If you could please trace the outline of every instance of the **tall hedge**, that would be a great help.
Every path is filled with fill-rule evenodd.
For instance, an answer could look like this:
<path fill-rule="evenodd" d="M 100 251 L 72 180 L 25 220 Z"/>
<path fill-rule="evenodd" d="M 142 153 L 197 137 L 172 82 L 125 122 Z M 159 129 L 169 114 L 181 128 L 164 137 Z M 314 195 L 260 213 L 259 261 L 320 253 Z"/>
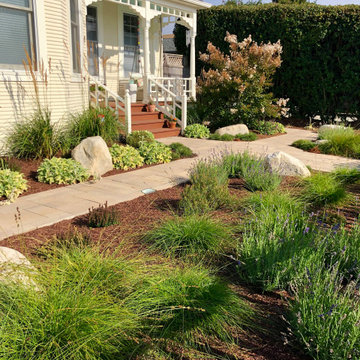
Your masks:
<path fill-rule="evenodd" d="M 340 113 L 350 113 L 358 116 L 360 112 L 360 6 L 283 5 L 277 4 L 268 4 L 255 6 L 244 5 L 235 7 L 220 6 L 200 11 L 198 17 L 197 51 L 204 52 L 209 40 L 224 51 L 228 51 L 228 46 L 224 41 L 226 31 L 237 34 L 240 40 L 251 34 L 256 42 L 276 42 L 279 38 L 283 46 L 283 62 L 275 77 L 273 91 L 277 97 L 290 97 L 290 106 L 293 113 L 308 116 L 319 114 L 332 117 Z M 182 52 L 188 51 L 184 45 L 184 30 L 178 26 L 175 30 L 176 43 Z M 198 73 L 203 65 L 198 61 Z"/>

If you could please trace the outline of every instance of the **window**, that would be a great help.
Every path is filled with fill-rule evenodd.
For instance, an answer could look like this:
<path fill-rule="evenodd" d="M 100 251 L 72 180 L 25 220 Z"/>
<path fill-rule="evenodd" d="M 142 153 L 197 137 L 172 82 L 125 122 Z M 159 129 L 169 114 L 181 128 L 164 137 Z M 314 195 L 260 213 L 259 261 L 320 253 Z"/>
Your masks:
<path fill-rule="evenodd" d="M 88 59 L 88 70 L 90 74 L 95 76 L 99 74 L 99 65 L 98 60 L 99 56 L 98 47 L 98 38 L 97 15 L 97 8 L 88 6 L 87 9 L 86 23 L 87 35 Z"/>
<path fill-rule="evenodd" d="M 23 62 L 26 58 L 25 49 L 35 63 L 36 59 L 36 50 L 34 32 L 34 13 L 32 0 L 0 0 L 0 68 L 23 68 Z"/>
<path fill-rule="evenodd" d="M 80 67 L 81 62 L 80 53 L 80 33 L 78 4 L 78 0 L 70 0 L 70 4 L 71 26 L 71 32 L 72 50 L 72 54 L 73 72 L 76 73 L 80 73 Z"/>
<path fill-rule="evenodd" d="M 139 63 L 140 59 L 139 46 L 139 19 L 137 16 L 129 14 L 124 14 L 124 74 L 126 77 L 133 73 L 139 73 Z"/>

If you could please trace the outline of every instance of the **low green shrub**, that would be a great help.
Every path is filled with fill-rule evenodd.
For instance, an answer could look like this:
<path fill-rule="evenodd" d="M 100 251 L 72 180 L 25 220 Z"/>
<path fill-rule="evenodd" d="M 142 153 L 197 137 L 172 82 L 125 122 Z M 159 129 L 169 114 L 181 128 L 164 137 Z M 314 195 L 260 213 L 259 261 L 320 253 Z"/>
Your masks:
<path fill-rule="evenodd" d="M 210 130 L 205 126 L 201 124 L 194 124 L 187 126 L 184 132 L 184 136 L 190 138 L 201 138 L 199 139 L 208 138 L 210 135 Z"/>
<path fill-rule="evenodd" d="M 253 313 L 250 307 L 242 300 L 222 281 L 204 268 L 198 266 L 188 265 L 182 268 L 178 267 L 172 269 L 162 266 L 149 276 L 142 279 L 138 289 L 135 306 L 139 306 L 142 313 L 150 312 L 151 316 L 148 324 L 154 337 L 176 341 L 182 348 L 191 345 L 202 347 L 204 336 L 215 336 L 221 339 L 233 341 L 231 334 L 231 328 L 242 328 L 250 324 Z M 153 323 L 158 324 L 155 328 Z"/>
<path fill-rule="evenodd" d="M 317 173 L 303 180 L 303 188 L 301 196 L 302 200 L 307 203 L 317 206 L 322 206 L 332 204 L 336 204 L 346 199 L 347 195 L 346 189 L 342 183 L 336 180 L 332 174 L 324 173 Z"/>
<path fill-rule="evenodd" d="M 305 151 L 309 151 L 316 147 L 317 145 L 313 142 L 309 140 L 298 140 L 293 143 L 292 142 L 292 146 L 300 149 Z"/>
<path fill-rule="evenodd" d="M 150 165 L 150 164 L 167 163 L 172 160 L 172 152 L 170 148 L 164 144 L 159 142 L 155 141 L 153 142 L 143 142 L 140 144 L 139 151 L 140 155 L 144 158 L 144 163 Z"/>
<path fill-rule="evenodd" d="M 209 134 L 211 135 L 207 138 L 210 140 L 221 140 L 221 135 L 220 135 L 216 133 L 212 133 L 214 134 Z"/>
<path fill-rule="evenodd" d="M 179 207 L 183 210 L 185 214 L 203 214 L 229 204 L 231 200 L 228 188 L 228 175 L 220 159 L 214 159 L 210 160 L 200 160 L 190 172 L 190 179 L 191 185 L 186 186 L 182 193 Z"/>
<path fill-rule="evenodd" d="M 130 146 L 121 146 L 115 143 L 109 150 L 112 157 L 113 164 L 115 169 L 120 169 L 125 170 L 134 169 L 143 166 L 144 162 L 143 158 L 140 154 L 138 150 Z"/>
<path fill-rule="evenodd" d="M 360 179 L 360 170 L 353 168 L 339 168 L 331 172 L 332 175 L 335 179 L 343 184 L 352 184 L 358 182 Z"/>
<path fill-rule="evenodd" d="M 145 130 L 140 130 L 138 131 L 133 131 L 131 134 L 127 135 L 126 140 L 127 144 L 133 147 L 138 148 L 139 148 L 142 143 L 146 142 L 150 143 L 155 141 L 155 139 L 154 134 L 149 131 Z"/>
<path fill-rule="evenodd" d="M 0 198 L 4 197 L 10 201 L 14 201 L 22 193 L 27 190 L 27 182 L 24 178 L 23 174 L 13 171 L 9 169 L 0 170 Z"/>
<path fill-rule="evenodd" d="M 278 134 L 285 133 L 285 128 L 281 123 L 273 121 L 265 120 L 257 120 L 252 122 L 248 125 L 251 130 L 255 130 L 262 134 L 267 135 L 274 135 Z"/>
<path fill-rule="evenodd" d="M 167 255 L 185 256 L 187 255 L 194 256 L 201 259 L 207 260 L 212 256 L 217 255 L 227 247 L 231 242 L 231 233 L 228 227 L 206 217 L 194 215 L 183 217 L 177 217 L 173 219 L 165 221 L 162 225 L 150 232 L 146 237 L 149 242 L 153 244 L 156 249 L 160 250 Z"/>
<path fill-rule="evenodd" d="M 38 169 L 37 174 L 38 181 L 45 183 L 54 184 L 74 184 L 74 183 L 86 181 L 90 176 L 87 171 L 87 170 L 82 167 L 81 164 L 71 159 L 55 158 L 50 159 L 45 159 L 40 165 Z"/>
<path fill-rule="evenodd" d="M 358 359 L 360 355 L 360 299 L 356 289 L 357 287 L 356 280 L 344 285 L 343 279 L 336 265 L 329 269 L 321 266 L 321 263 L 308 268 L 306 275 L 292 283 L 292 288 L 294 295 L 294 299 L 291 303 L 289 317 L 290 323 L 294 333 L 312 357 L 319 360 L 336 359 Z"/>
<path fill-rule="evenodd" d="M 319 144 L 319 148 L 322 153 L 327 154 L 337 155 L 354 158 L 360 158 L 360 134 L 355 132 L 352 128 L 347 128 L 324 129 L 319 133 L 319 137 L 327 141 L 321 144 Z"/>
<path fill-rule="evenodd" d="M 70 116 L 69 122 L 65 130 L 62 135 L 62 146 L 65 152 L 69 151 L 80 143 L 84 138 L 95 136 L 101 136 L 107 144 L 111 145 L 112 144 L 119 139 L 119 133 L 121 129 L 121 125 L 114 111 L 110 108 L 105 108 L 101 107 L 95 108 L 89 107 L 91 108 L 85 110 L 81 113 Z"/>
<path fill-rule="evenodd" d="M 256 134 L 252 132 L 247 133 L 249 134 L 239 134 L 235 135 L 235 139 L 238 139 L 242 141 L 254 141 L 258 139 L 256 138 L 258 138 Z"/>
<path fill-rule="evenodd" d="M 109 209 L 108 204 L 107 201 L 104 205 L 100 205 L 96 208 L 92 207 L 89 211 L 88 220 L 88 226 L 92 228 L 102 228 L 110 226 L 119 224 L 119 222 L 120 216 L 118 212 L 114 207 L 110 208 Z"/>
<path fill-rule="evenodd" d="M 191 157 L 194 155 L 191 149 L 188 147 L 180 143 L 176 142 L 169 145 L 169 146 L 172 151 L 172 160 L 176 160 L 182 158 Z"/>
<path fill-rule="evenodd" d="M 280 185 L 282 178 L 278 173 L 267 171 L 265 164 L 264 159 L 248 153 L 247 151 L 241 154 L 232 154 L 224 157 L 224 165 L 230 177 L 240 177 L 244 179 L 246 188 L 251 191 L 263 191 L 274 190 Z"/>
<path fill-rule="evenodd" d="M 223 134 L 222 136 L 221 134 L 220 140 L 223 141 L 233 141 L 235 138 L 235 136 L 228 134 Z"/>
<path fill-rule="evenodd" d="M 57 133 L 55 128 L 51 121 L 51 113 L 47 110 L 37 110 L 31 117 L 23 121 L 15 123 L 8 137 L 7 138 L 6 145 L 10 153 L 17 158 L 32 159 L 36 159 L 49 158 L 56 154 L 60 149 L 60 145 Z"/>

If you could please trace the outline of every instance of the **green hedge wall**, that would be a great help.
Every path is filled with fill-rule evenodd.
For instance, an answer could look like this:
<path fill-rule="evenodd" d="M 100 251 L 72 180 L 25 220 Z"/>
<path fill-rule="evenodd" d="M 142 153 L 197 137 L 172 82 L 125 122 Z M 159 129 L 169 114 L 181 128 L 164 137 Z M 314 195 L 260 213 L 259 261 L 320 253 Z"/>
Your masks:
<path fill-rule="evenodd" d="M 283 46 L 283 62 L 275 77 L 273 91 L 276 97 L 289 97 L 291 110 L 295 114 L 311 116 L 318 114 L 330 116 L 341 113 L 350 113 L 358 116 L 360 112 L 360 6 L 281 5 L 277 4 L 267 4 L 255 6 L 244 5 L 235 7 L 220 6 L 200 11 L 198 15 L 198 26 L 197 51 L 205 52 L 209 40 L 226 52 L 228 48 L 224 40 L 226 31 L 237 34 L 240 40 L 251 34 L 254 40 L 258 42 L 276 42 L 279 38 Z M 184 28 L 175 27 L 176 43 L 181 52 L 186 53 Z M 199 73 L 203 65 L 199 61 L 198 66 Z"/>

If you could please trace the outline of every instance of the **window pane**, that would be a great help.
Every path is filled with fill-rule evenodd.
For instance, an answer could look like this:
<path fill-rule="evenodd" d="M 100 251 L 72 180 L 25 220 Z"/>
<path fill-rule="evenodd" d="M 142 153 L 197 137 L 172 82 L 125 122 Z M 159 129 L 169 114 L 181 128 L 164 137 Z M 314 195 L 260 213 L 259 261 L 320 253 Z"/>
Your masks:
<path fill-rule="evenodd" d="M 70 0 L 70 7 L 71 17 L 71 21 L 77 23 L 78 21 L 78 11 L 77 0 Z"/>
<path fill-rule="evenodd" d="M 27 12 L 0 7 L 0 64 L 13 64 L 17 65 L 22 64 L 23 59 L 26 57 L 24 47 L 30 55 L 31 51 L 29 28 L 29 16 Z"/>
<path fill-rule="evenodd" d="M 71 32 L 72 34 L 72 48 L 73 64 L 73 68 L 74 72 L 79 72 L 79 65 L 80 61 L 79 54 L 79 47 L 80 45 L 78 41 L 79 36 L 78 29 L 76 26 L 72 26 Z"/>
<path fill-rule="evenodd" d="M 30 5 L 29 0 L 0 0 L 0 4 L 3 3 L 18 6 L 27 7 L 27 9 Z"/>

